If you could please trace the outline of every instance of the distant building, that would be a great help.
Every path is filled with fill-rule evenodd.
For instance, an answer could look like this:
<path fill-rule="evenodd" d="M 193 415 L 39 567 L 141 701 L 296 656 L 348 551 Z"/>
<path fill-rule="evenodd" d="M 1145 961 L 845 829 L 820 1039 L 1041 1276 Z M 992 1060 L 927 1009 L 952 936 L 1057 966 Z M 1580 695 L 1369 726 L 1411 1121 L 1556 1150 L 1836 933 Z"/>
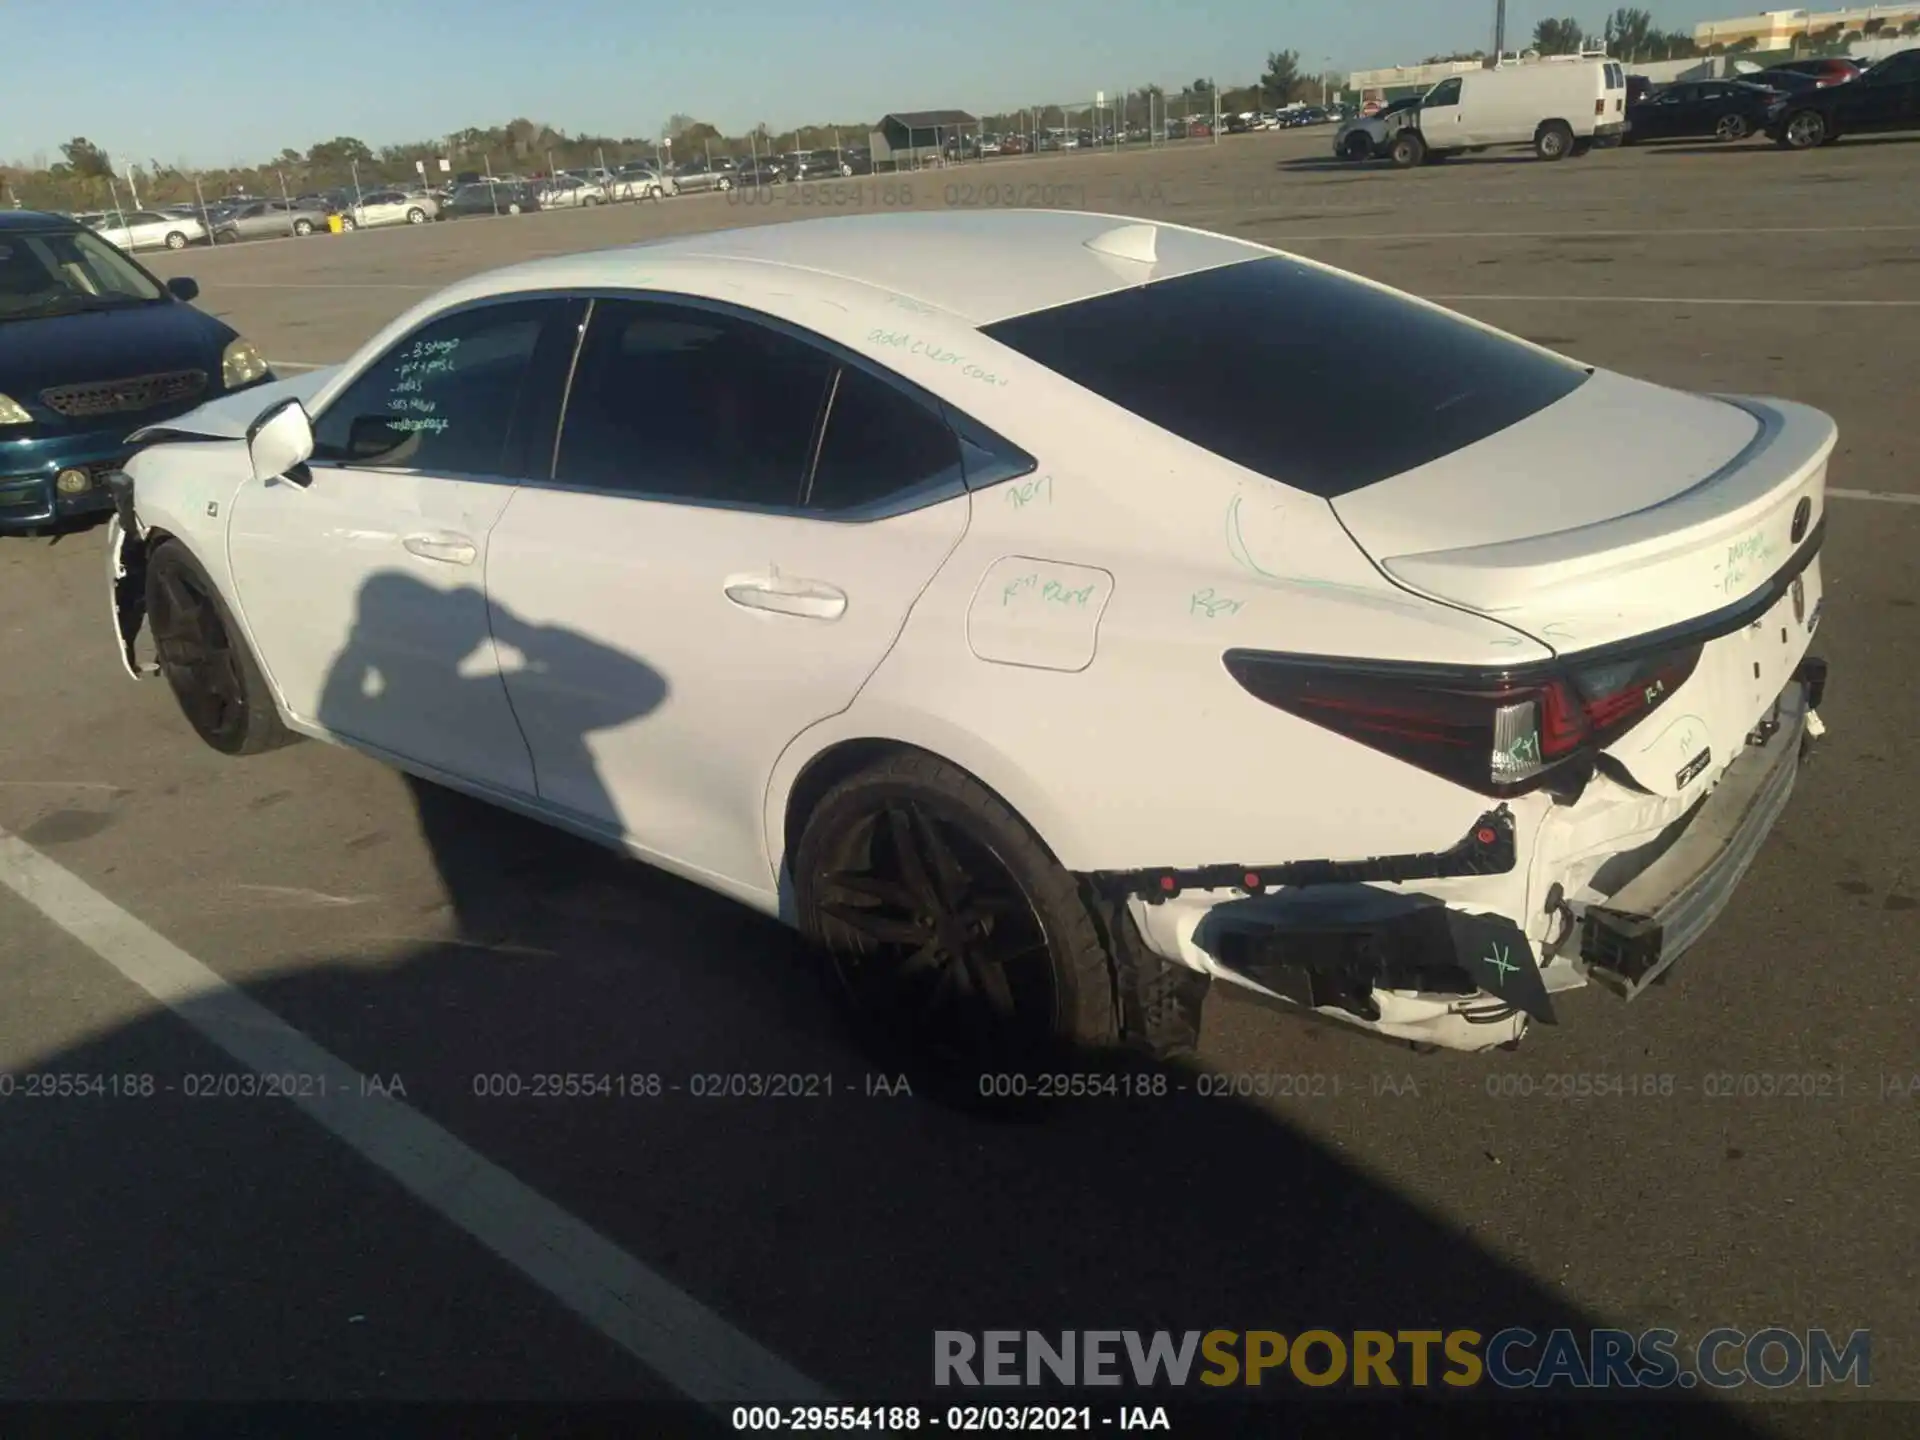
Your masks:
<path fill-rule="evenodd" d="M 885 115 L 870 137 L 872 159 L 876 167 L 907 168 L 942 160 L 947 143 L 962 136 L 978 136 L 980 120 L 961 110 L 937 110 L 921 112 L 896 112 Z"/>
<path fill-rule="evenodd" d="M 1728 19 L 1699 22 L 1693 29 L 1694 43 L 1704 50 L 1716 45 L 1729 46 L 1753 39 L 1756 49 L 1763 52 L 1790 48 L 1797 38 L 1839 26 L 1844 31 L 1865 31 L 1869 21 L 1881 21 L 1880 29 L 1896 31 L 1911 20 L 1920 20 L 1920 1 L 1828 11 L 1782 10 Z"/>

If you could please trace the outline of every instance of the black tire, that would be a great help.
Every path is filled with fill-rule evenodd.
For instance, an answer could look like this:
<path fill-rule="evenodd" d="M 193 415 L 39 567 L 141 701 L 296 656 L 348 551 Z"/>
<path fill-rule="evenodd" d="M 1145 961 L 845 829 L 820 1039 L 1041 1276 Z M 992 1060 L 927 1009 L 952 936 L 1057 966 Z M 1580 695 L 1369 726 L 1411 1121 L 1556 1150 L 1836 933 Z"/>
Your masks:
<path fill-rule="evenodd" d="M 1350 162 L 1357 163 L 1368 161 L 1373 157 L 1373 142 L 1370 136 L 1363 131 L 1357 131 L 1347 136 L 1343 149 L 1343 158 Z"/>
<path fill-rule="evenodd" d="M 305 219 L 296 219 L 293 226 L 294 235 L 302 237 L 312 235 L 314 228 L 313 222 Z"/>
<path fill-rule="evenodd" d="M 1418 167 L 1425 162 L 1427 148 L 1422 136 L 1417 131 L 1407 130 L 1400 133 L 1393 141 L 1389 151 L 1389 158 L 1397 168 L 1406 169 Z"/>
<path fill-rule="evenodd" d="M 178 250 L 186 248 L 188 240 L 185 234 L 179 231 L 169 231 L 164 238 L 164 242 L 167 249 L 172 250 Z"/>
<path fill-rule="evenodd" d="M 351 216 L 341 216 L 342 232 L 349 232 L 357 229 L 357 223 Z"/>
<path fill-rule="evenodd" d="M 268 683 L 212 581 L 186 546 L 176 539 L 163 540 L 147 557 L 145 591 L 147 616 L 163 673 L 190 725 L 210 747 L 227 755 L 255 754 L 283 746 L 297 737 L 283 725 Z"/>
<path fill-rule="evenodd" d="M 717 183 L 717 189 L 723 192 L 730 191 L 733 187 L 733 183 L 730 178 L 722 177 Z"/>
<path fill-rule="evenodd" d="M 522 213 L 522 208 L 519 202 L 510 202 L 506 208 L 506 213 L 513 215 L 517 215 Z"/>
<path fill-rule="evenodd" d="M 408 210 L 405 217 L 407 224 L 416 225 L 424 224 L 428 218 L 423 210 L 417 207 L 413 207 Z"/>
<path fill-rule="evenodd" d="M 1569 152 L 1573 158 L 1581 158 L 1586 156 L 1592 151 L 1595 142 L 1591 139 L 1576 137 Z"/>
<path fill-rule="evenodd" d="M 1737 114 L 1728 114 L 1723 116 L 1716 122 L 1714 134 L 1717 140 L 1727 143 L 1737 142 L 1745 139 L 1752 132 L 1744 116 Z"/>
<path fill-rule="evenodd" d="M 1544 161 L 1558 161 L 1567 157 L 1572 151 L 1575 139 L 1570 127 L 1563 120 L 1544 123 L 1537 132 L 1534 147 L 1538 158 Z"/>
<path fill-rule="evenodd" d="M 1781 122 L 1779 144 L 1785 148 L 1801 151 L 1813 149 L 1830 142 L 1831 129 L 1823 113 L 1813 109 L 1802 109 L 1789 113 Z"/>
<path fill-rule="evenodd" d="M 984 1077 L 1085 1066 L 1094 1052 L 1115 1051 L 1129 1031 L 1123 981 L 1151 995 L 1158 967 L 1131 933 L 1114 942 L 1074 877 L 1061 867 L 1035 833 L 996 794 L 948 762 L 922 752 L 902 750 L 834 785 L 812 809 L 791 860 L 801 930 L 824 956 L 829 980 L 866 1047 L 944 1100 L 990 1108 L 1027 1097 L 990 1094 Z"/>
<path fill-rule="evenodd" d="M 227 232 L 215 231 L 212 242 L 216 245 L 235 243 L 238 238 L 237 234 Z"/>

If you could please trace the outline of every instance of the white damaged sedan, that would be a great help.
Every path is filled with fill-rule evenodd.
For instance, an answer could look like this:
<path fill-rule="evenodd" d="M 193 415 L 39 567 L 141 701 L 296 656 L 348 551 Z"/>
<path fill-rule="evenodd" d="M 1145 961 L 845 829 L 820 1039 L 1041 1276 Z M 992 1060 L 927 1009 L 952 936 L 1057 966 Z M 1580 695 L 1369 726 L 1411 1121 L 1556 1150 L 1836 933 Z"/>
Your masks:
<path fill-rule="evenodd" d="M 396 320 L 342 366 L 215 403 L 152 432 L 115 484 L 114 612 L 128 670 L 163 674 L 201 737 L 234 755 L 314 736 L 585 835 L 785 919 L 815 941 L 872 1037 L 969 1072 L 1127 1042 L 1165 1053 L 1194 1041 L 1201 996 L 1215 977 L 1405 1041 L 1474 1050 L 1514 1041 L 1589 979 L 1633 996 L 1663 972 L 1717 916 L 1784 807 L 1812 736 L 1826 669 L 1807 652 L 1819 620 L 1829 417 L 1783 400 L 1687 395 L 1590 367 L 1385 287 L 1250 242 L 1124 217 L 1017 211 L 893 214 L 755 227 L 534 262 L 460 282 Z"/>

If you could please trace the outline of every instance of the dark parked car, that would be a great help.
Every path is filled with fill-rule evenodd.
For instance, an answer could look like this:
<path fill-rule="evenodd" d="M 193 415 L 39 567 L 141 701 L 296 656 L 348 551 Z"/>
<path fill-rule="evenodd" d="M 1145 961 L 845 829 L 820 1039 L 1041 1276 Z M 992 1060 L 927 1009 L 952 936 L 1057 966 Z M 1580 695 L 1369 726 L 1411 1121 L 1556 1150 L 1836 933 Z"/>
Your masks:
<path fill-rule="evenodd" d="M 763 187 L 785 182 L 787 177 L 783 167 L 772 158 L 763 156 L 756 159 L 739 160 L 733 168 L 734 184 L 744 187 Z"/>
<path fill-rule="evenodd" d="M 1738 78 L 1743 82 L 1753 84 L 1784 94 L 1795 94 L 1824 88 L 1820 79 L 1815 76 L 1792 70 L 1776 69 L 1743 75 Z"/>
<path fill-rule="evenodd" d="M 1626 110 L 1628 144 L 1647 140 L 1710 137 L 1725 141 L 1738 141 L 1765 129 L 1771 107 L 1779 100 L 1778 92 L 1760 86 L 1731 81 L 1683 82 L 1667 86 Z"/>
<path fill-rule="evenodd" d="M 1807 150 L 1837 141 L 1846 134 L 1920 129 L 1920 48 L 1895 53 L 1872 66 L 1854 81 L 1776 99 L 1769 115 L 1766 133 L 1784 148 Z"/>
<path fill-rule="evenodd" d="M 1785 62 L 1765 68 L 1758 77 L 1764 82 L 1764 77 L 1785 74 L 1804 75 L 1814 80 L 1817 86 L 1824 87 L 1848 83 L 1859 78 L 1866 68 L 1859 62 L 1848 57 L 1820 57 Z"/>
<path fill-rule="evenodd" d="M 809 182 L 838 178 L 842 175 L 842 162 L 834 150 L 809 150 L 789 153 L 782 157 L 782 167 L 787 180 L 799 182 Z"/>
<path fill-rule="evenodd" d="M 273 379 L 264 358 L 229 326 L 191 306 L 199 287 L 184 277 L 162 283 L 126 254 L 70 219 L 25 210 L 0 212 L 0 533 L 37 530 L 63 518 L 111 509 L 112 501 L 101 480 L 131 453 L 124 438 L 136 429 L 179 416 L 212 398 Z"/>
<path fill-rule="evenodd" d="M 520 183 L 506 183 L 481 181 L 458 185 L 441 209 L 442 218 L 454 218 L 463 216 L 523 213 L 540 210 L 538 194 L 534 187 Z"/>

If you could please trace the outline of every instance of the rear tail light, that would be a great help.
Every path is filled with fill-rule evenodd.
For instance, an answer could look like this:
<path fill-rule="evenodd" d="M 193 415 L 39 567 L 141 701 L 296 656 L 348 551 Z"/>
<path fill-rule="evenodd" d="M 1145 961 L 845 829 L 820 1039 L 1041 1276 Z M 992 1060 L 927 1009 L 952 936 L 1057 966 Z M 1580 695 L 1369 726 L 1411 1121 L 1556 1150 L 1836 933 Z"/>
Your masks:
<path fill-rule="evenodd" d="M 1511 672 L 1454 671 L 1436 667 L 1311 660 L 1246 651 L 1229 652 L 1224 661 L 1230 673 L 1248 692 L 1280 709 L 1490 797 L 1506 798 L 1540 789 L 1558 789 L 1583 784 L 1598 753 L 1654 711 L 1694 673 L 1703 647 L 1698 645 L 1598 664 Z"/>
<path fill-rule="evenodd" d="M 1606 103 L 1604 98 L 1596 100 L 1595 116 L 1603 116 L 1605 113 L 1605 107 Z"/>

